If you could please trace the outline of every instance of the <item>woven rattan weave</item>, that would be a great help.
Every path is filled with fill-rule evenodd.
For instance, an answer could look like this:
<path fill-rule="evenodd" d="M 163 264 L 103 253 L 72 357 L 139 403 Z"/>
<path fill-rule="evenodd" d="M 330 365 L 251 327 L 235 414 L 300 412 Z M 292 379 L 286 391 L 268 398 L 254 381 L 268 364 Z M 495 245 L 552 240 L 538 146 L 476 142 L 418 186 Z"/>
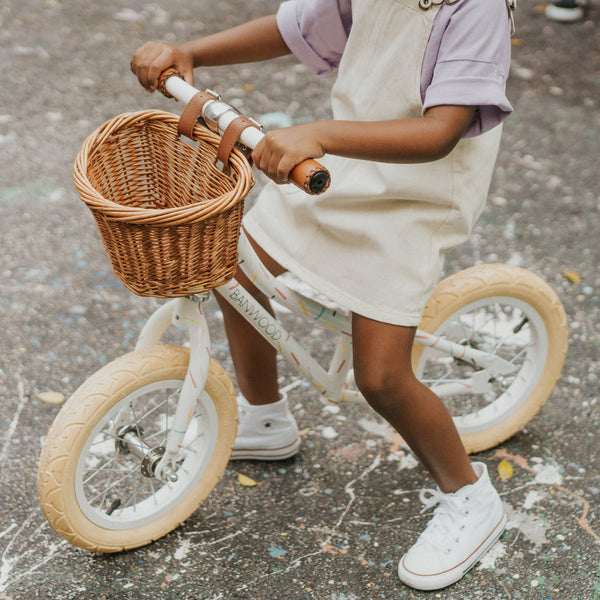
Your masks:
<path fill-rule="evenodd" d="M 107 122 L 86 139 L 77 157 L 74 167 L 75 185 L 82 199 L 93 213 L 115 274 L 128 289 L 141 296 L 172 297 L 185 296 L 214 288 L 232 279 L 237 263 L 237 244 L 243 211 L 243 201 L 254 182 L 250 165 L 242 153 L 235 149 L 230 156 L 230 175 L 225 175 L 215 164 L 220 137 L 198 124 L 194 130 L 194 144 L 179 138 L 177 132 L 178 116 L 157 110 L 123 114 Z"/>

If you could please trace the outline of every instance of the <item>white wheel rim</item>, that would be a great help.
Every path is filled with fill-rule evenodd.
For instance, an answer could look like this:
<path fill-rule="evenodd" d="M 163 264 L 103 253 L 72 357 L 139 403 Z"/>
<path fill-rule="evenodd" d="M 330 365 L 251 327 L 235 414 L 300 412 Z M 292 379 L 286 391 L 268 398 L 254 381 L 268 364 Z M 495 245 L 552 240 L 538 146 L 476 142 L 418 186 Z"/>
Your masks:
<path fill-rule="evenodd" d="M 173 483 L 166 483 L 143 476 L 139 468 L 128 473 L 122 469 L 119 458 L 131 468 L 132 464 L 141 460 L 118 455 L 115 449 L 115 437 L 110 433 L 111 425 L 123 409 L 127 413 L 130 405 L 137 406 L 145 395 L 165 394 L 170 404 L 181 388 L 183 381 L 169 380 L 147 385 L 122 399 L 101 419 L 88 438 L 79 456 L 75 476 L 75 492 L 79 506 L 87 518 L 97 526 L 109 529 L 130 529 L 151 523 L 173 509 L 190 493 L 202 476 L 212 457 L 218 436 L 218 415 L 213 402 L 206 392 L 201 395 L 183 442 L 183 459 L 177 468 L 178 481 Z M 162 426 L 172 418 L 172 412 L 165 419 L 156 409 L 137 421 L 142 425 L 160 421 Z M 123 487 L 128 491 L 123 498 L 118 498 L 121 504 L 109 512 L 108 506 L 122 491 Z M 114 486 L 104 495 L 103 486 Z M 116 458 L 109 464 L 110 454 Z M 158 444 L 165 444 L 162 438 Z"/>
<path fill-rule="evenodd" d="M 449 407 L 458 430 L 461 435 L 478 433 L 496 426 L 518 410 L 531 394 L 537 385 L 543 373 L 548 353 L 548 335 L 543 319 L 536 309 L 528 303 L 513 297 L 498 297 L 486 298 L 466 305 L 441 324 L 434 333 L 443 337 L 447 332 L 465 331 L 465 337 L 469 337 L 470 329 L 480 331 L 483 337 L 495 337 L 506 340 L 497 350 L 502 354 L 502 350 L 508 343 L 521 347 L 522 353 L 512 358 L 520 367 L 515 374 L 504 378 L 506 389 L 492 401 L 485 402 L 483 398 L 476 410 L 470 410 L 464 414 L 457 415 L 456 411 Z M 418 378 L 428 385 L 451 381 L 449 374 L 442 378 L 428 378 L 425 370 L 430 360 L 440 364 L 454 360 L 447 356 L 441 358 L 439 352 L 429 348 L 425 348 L 419 360 L 416 371 Z M 496 315 L 505 322 L 483 323 L 483 309 L 496 306 L 498 310 Z M 517 326 L 522 317 L 527 317 L 528 321 L 522 330 L 516 333 L 512 333 L 513 328 Z M 469 395 L 465 394 L 457 397 L 456 404 L 466 404 Z M 509 308 L 515 313 L 511 315 L 499 310 L 500 306 Z M 490 331 L 490 327 L 496 327 L 495 331 Z M 477 318 L 482 319 L 481 323 L 476 322 Z M 445 403 L 449 404 L 448 399 L 443 399 Z M 470 318 L 475 320 L 469 323 Z"/>

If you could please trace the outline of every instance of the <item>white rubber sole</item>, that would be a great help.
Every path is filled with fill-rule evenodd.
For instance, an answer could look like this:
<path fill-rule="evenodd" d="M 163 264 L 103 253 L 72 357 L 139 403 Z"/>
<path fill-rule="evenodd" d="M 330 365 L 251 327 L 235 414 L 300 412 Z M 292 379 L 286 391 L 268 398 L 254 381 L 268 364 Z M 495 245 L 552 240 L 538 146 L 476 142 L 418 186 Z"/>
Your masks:
<path fill-rule="evenodd" d="M 472 553 L 464 560 L 455 566 L 443 572 L 425 575 L 416 573 L 407 569 L 404 564 L 405 554 L 401 559 L 398 566 L 398 575 L 401 581 L 412 588 L 425 591 L 430 591 L 444 588 L 460 580 L 479 560 L 494 544 L 505 530 L 507 521 L 507 516 L 504 512 L 502 517 L 490 533 Z"/>
<path fill-rule="evenodd" d="M 584 10 L 580 5 L 575 8 L 566 8 L 558 7 L 552 4 L 548 4 L 545 11 L 545 14 L 548 19 L 555 21 L 568 23 L 580 20 L 584 17 Z"/>
<path fill-rule="evenodd" d="M 298 452 L 301 441 L 299 436 L 294 441 L 287 445 L 276 448 L 234 448 L 230 456 L 230 460 L 254 460 L 271 461 L 284 460 L 292 457 Z"/>

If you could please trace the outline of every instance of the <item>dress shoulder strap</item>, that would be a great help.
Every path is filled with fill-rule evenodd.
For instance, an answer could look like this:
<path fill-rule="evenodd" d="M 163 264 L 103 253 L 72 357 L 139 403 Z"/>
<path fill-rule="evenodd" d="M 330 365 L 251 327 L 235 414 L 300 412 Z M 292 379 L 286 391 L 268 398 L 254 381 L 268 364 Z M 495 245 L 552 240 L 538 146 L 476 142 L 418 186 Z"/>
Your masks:
<path fill-rule="evenodd" d="M 516 30 L 515 23 L 515 13 L 517 5 L 517 0 L 505 0 L 508 9 L 511 22 L 511 36 L 515 35 Z"/>

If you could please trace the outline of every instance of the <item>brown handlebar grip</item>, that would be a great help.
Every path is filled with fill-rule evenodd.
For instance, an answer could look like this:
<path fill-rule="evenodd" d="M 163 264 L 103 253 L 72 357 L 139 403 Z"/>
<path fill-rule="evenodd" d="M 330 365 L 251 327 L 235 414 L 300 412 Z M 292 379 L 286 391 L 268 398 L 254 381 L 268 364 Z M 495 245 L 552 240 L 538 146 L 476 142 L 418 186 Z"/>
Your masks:
<path fill-rule="evenodd" d="M 157 88 L 162 94 L 168 98 L 172 98 L 171 94 L 168 93 L 165 86 L 167 79 L 172 76 L 177 76 L 182 79 L 184 79 L 183 75 L 174 67 L 169 67 L 160 75 L 158 84 Z"/>
<path fill-rule="evenodd" d="M 295 166 L 290 173 L 290 180 L 307 193 L 315 195 L 322 193 L 329 187 L 330 181 L 330 176 L 329 171 L 316 161 L 312 159 L 307 159 Z"/>

